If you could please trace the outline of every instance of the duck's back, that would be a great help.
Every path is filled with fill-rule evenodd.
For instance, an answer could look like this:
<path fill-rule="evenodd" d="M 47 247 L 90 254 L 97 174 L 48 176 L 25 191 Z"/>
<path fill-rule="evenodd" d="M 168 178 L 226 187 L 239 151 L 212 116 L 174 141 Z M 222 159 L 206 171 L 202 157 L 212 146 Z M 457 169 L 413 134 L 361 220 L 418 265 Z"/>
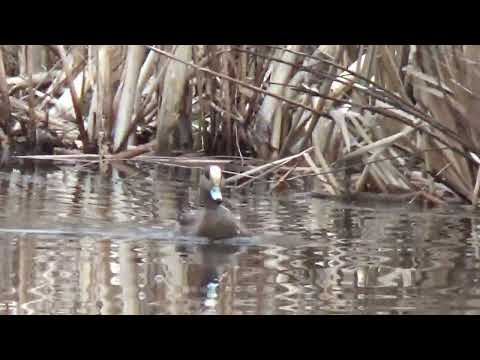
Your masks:
<path fill-rule="evenodd" d="M 214 209 L 205 209 L 196 229 L 197 235 L 207 237 L 213 239 L 219 239 L 230 238 L 238 236 L 247 235 L 247 233 L 237 222 L 230 211 L 223 206 L 219 206 Z"/>

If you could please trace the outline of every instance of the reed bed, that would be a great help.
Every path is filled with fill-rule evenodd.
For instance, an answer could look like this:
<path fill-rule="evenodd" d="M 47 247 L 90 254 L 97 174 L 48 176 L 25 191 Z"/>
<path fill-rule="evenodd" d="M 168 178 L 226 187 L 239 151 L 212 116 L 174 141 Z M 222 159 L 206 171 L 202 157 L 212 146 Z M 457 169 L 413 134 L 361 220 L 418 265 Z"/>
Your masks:
<path fill-rule="evenodd" d="M 354 197 L 364 193 L 379 194 L 390 199 L 422 199 L 435 205 L 453 201 L 477 205 L 480 189 L 479 128 L 477 124 L 480 105 L 477 89 L 480 85 L 480 47 L 472 45 L 284 45 L 280 46 L 266 45 L 20 45 L 0 47 L 0 136 L 3 163 L 12 156 L 70 161 L 147 161 L 182 166 L 197 166 L 210 161 L 240 169 L 226 182 L 239 187 L 258 179 L 267 178 L 279 189 L 281 184 L 305 176 L 314 176 L 319 182 L 318 193 L 340 197 Z"/>

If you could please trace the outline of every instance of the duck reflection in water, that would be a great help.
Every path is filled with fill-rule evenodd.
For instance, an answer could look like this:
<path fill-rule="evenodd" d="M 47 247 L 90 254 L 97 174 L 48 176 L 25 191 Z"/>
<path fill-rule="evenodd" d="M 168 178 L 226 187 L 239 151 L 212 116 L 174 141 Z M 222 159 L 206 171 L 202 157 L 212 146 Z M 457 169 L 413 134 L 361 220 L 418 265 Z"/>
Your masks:
<path fill-rule="evenodd" d="M 230 245 L 219 243 L 212 243 L 203 245 L 187 245 L 177 246 L 176 250 L 184 259 L 188 263 L 186 275 L 186 280 L 191 291 L 202 299 L 202 303 L 208 307 L 214 307 L 220 296 L 220 290 L 223 286 L 222 284 L 228 283 L 227 279 L 231 275 L 231 271 L 239 264 L 239 260 L 245 250 L 244 246 Z"/>

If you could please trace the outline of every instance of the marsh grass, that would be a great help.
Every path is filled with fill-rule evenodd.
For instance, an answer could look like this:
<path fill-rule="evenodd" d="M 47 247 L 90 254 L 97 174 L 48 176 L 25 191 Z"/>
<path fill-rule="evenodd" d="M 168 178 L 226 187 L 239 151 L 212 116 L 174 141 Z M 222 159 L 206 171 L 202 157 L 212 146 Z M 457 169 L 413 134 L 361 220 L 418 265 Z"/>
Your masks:
<path fill-rule="evenodd" d="M 43 45 L 21 45 L 0 47 L 0 135 L 3 151 L 11 151 L 20 143 L 24 144 L 24 156 L 47 155 L 59 159 L 63 156 L 94 161 L 142 158 L 185 166 L 187 158 L 213 160 L 211 156 L 224 155 L 243 170 L 231 178 L 232 184 L 242 176 L 250 181 L 268 177 L 277 185 L 304 176 L 315 176 L 320 182 L 320 192 L 337 196 L 368 192 L 395 195 L 415 194 L 435 203 L 454 200 L 477 204 L 480 186 L 479 135 L 478 117 L 480 110 L 478 91 L 480 87 L 480 46 L 394 45 L 291 45 L 282 46 L 228 45 Z M 263 159 L 264 163 L 259 165 L 249 158 Z"/>

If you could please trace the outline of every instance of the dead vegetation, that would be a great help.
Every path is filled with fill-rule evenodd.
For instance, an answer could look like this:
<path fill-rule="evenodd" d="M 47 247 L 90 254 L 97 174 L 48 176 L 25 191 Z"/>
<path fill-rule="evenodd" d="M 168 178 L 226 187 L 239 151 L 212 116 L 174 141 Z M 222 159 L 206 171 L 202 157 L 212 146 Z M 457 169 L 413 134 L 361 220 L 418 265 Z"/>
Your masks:
<path fill-rule="evenodd" d="M 336 196 L 351 196 L 367 192 L 402 198 L 422 198 L 434 204 L 457 200 L 477 205 L 480 187 L 479 128 L 480 102 L 477 91 L 480 86 L 480 46 L 374 45 L 290 45 L 286 46 L 224 45 L 78 45 L 23 45 L 0 47 L 0 137 L 4 162 L 7 154 L 34 156 L 47 155 L 55 159 L 98 161 L 139 158 L 178 164 L 203 156 L 224 155 L 223 161 L 240 166 L 239 174 L 229 178 L 230 185 L 242 178 L 248 181 L 268 177 L 275 187 L 302 176 L 315 176 L 319 181 L 321 193 Z M 263 159 L 262 165 L 255 164 L 249 157 Z"/>

